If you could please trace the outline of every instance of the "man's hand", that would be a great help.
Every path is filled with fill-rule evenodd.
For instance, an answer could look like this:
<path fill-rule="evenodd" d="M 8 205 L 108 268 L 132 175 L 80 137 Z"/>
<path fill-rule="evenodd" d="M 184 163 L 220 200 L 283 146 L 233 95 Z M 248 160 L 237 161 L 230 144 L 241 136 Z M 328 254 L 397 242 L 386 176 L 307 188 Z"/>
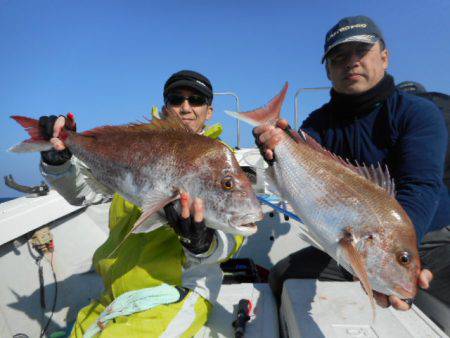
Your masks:
<path fill-rule="evenodd" d="M 391 305 L 397 310 L 405 311 L 410 309 L 411 305 L 404 301 L 399 298 L 399 297 L 391 295 L 392 296 L 387 296 L 378 292 L 373 291 L 375 299 L 379 306 L 385 308 Z M 419 287 L 423 289 L 428 289 L 429 285 L 433 278 L 433 275 L 431 271 L 427 269 L 422 269 L 419 275 L 418 282 Z"/>
<path fill-rule="evenodd" d="M 51 165 L 60 165 L 66 162 L 71 158 L 72 154 L 66 147 L 62 141 L 58 138 L 61 131 L 64 127 L 66 123 L 66 118 L 63 116 L 56 117 L 54 114 L 50 116 L 43 116 L 39 118 L 39 125 L 42 129 L 43 133 L 47 138 L 53 145 L 54 149 L 47 151 L 41 152 L 41 157 L 44 162 Z"/>
<path fill-rule="evenodd" d="M 253 128 L 253 134 L 255 138 L 255 142 L 259 149 L 261 154 L 268 164 L 272 164 L 275 160 L 274 153 L 274 149 L 277 144 L 282 140 L 282 135 L 287 128 L 290 128 L 287 120 L 281 119 L 277 121 L 276 127 L 269 125 L 263 125 Z"/>
<path fill-rule="evenodd" d="M 204 253 L 208 251 L 213 240 L 214 230 L 205 226 L 204 219 L 204 212 L 203 201 L 198 198 L 195 199 L 192 206 L 193 216 L 191 216 L 190 203 L 190 197 L 188 193 L 181 193 L 180 199 L 181 209 L 181 215 L 178 214 L 171 203 L 165 206 L 164 210 L 169 223 L 179 237 L 182 245 L 191 252 L 196 255 Z"/>

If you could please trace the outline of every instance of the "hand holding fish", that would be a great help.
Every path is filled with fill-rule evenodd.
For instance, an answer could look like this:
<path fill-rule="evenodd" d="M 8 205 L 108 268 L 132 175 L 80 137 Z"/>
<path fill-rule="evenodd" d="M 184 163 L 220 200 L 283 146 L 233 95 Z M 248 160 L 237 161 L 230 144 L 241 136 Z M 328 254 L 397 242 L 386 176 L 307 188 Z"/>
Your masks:
<path fill-rule="evenodd" d="M 68 129 L 74 130 L 76 129 L 73 114 L 69 113 L 68 116 L 68 123 L 66 123 L 66 117 L 62 116 L 58 117 L 54 115 L 48 116 L 41 116 L 39 119 L 39 126 L 45 138 L 50 141 L 54 148 L 50 150 L 41 152 L 42 161 L 50 165 L 60 165 L 66 162 L 71 158 L 72 154 L 66 147 L 63 142 L 59 137 L 61 131 L 69 122 L 71 126 L 67 125 Z"/>
<path fill-rule="evenodd" d="M 66 149 L 66 147 L 62 140 L 58 138 L 61 131 L 64 127 L 66 123 L 66 118 L 63 116 L 59 116 L 54 123 L 53 130 L 53 135 L 50 141 L 53 145 L 56 150 L 59 151 Z"/>
<path fill-rule="evenodd" d="M 180 216 L 173 206 L 173 203 L 170 203 L 164 207 L 164 210 L 169 223 L 179 237 L 183 246 L 191 252 L 195 254 L 205 253 L 210 247 L 213 240 L 214 230 L 205 226 L 204 217 L 204 208 L 202 199 L 196 198 L 194 199 L 191 209 L 190 197 L 188 193 L 184 192 L 180 194 L 181 213 Z M 193 216 L 191 216 L 191 210 L 192 208 Z"/>
<path fill-rule="evenodd" d="M 255 138 L 255 142 L 259 149 L 263 157 L 268 163 L 272 163 L 275 159 L 273 150 L 278 143 L 282 140 L 283 135 L 286 131 L 292 129 L 289 125 L 287 120 L 283 119 L 279 119 L 275 126 L 265 124 L 254 128 L 253 130 L 253 134 Z"/>
<path fill-rule="evenodd" d="M 391 305 L 397 310 L 406 311 L 410 309 L 412 304 L 409 302 L 405 301 L 398 297 L 394 295 L 387 296 L 381 293 L 374 291 L 373 295 L 375 300 L 380 307 L 386 308 Z M 433 278 L 433 275 L 431 271 L 427 269 L 423 269 L 420 273 L 418 279 L 418 284 L 420 288 L 424 289 L 428 289 L 429 285 Z"/>

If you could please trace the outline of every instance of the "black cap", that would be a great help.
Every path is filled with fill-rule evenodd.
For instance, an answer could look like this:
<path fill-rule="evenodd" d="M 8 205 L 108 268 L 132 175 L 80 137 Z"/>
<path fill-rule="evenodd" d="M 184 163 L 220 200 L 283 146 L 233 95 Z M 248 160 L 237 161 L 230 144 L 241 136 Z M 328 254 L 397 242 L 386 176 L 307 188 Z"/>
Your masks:
<path fill-rule="evenodd" d="M 396 85 L 396 89 L 397 88 L 402 91 L 409 92 L 416 94 L 425 93 L 426 91 L 425 87 L 421 84 L 417 82 L 411 81 L 404 81 Z"/>
<path fill-rule="evenodd" d="M 164 86 L 164 90 L 163 94 L 164 98 L 172 91 L 177 88 L 184 87 L 190 88 L 195 90 L 199 92 L 209 99 L 209 102 L 211 102 L 213 97 L 213 91 L 212 86 L 208 78 L 197 72 L 189 70 L 183 70 L 176 73 L 172 74 L 166 82 Z"/>
<path fill-rule="evenodd" d="M 330 50 L 338 45 L 349 42 L 359 42 L 373 44 L 380 40 L 384 40 L 381 31 L 373 21 L 368 16 L 361 16 L 347 17 L 342 19 L 334 26 L 330 29 L 326 35 L 324 47 L 324 54 L 322 58 L 322 64 Z"/>

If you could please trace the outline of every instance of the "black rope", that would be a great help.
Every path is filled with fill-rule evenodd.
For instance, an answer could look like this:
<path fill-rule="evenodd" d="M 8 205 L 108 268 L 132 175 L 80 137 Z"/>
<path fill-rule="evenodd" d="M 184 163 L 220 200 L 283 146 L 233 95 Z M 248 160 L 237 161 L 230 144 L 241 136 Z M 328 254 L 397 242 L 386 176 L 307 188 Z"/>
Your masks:
<path fill-rule="evenodd" d="M 42 259 L 39 259 L 37 263 L 38 265 L 39 282 L 40 290 L 40 300 L 41 308 L 45 310 L 46 306 L 45 297 L 45 290 L 43 272 L 43 268 L 41 264 Z"/>
<path fill-rule="evenodd" d="M 45 289 L 43 272 L 43 268 L 41 262 L 44 256 L 43 252 L 33 247 L 38 254 L 39 255 L 34 255 L 29 239 L 27 245 L 29 252 L 31 256 L 35 261 L 38 267 L 39 278 L 40 288 L 40 297 L 41 307 L 44 311 L 46 307 L 45 298 Z M 55 289 L 53 303 L 51 313 L 45 325 L 40 334 L 40 338 L 44 337 L 47 330 L 53 317 L 56 308 L 58 289 L 58 283 L 56 275 L 53 264 L 53 253 L 52 253 L 50 265 L 51 265 L 52 272 L 54 280 Z"/>
<path fill-rule="evenodd" d="M 58 287 L 57 279 L 53 264 L 53 252 L 50 264 L 52 269 L 52 273 L 53 275 L 55 288 L 54 295 L 53 304 L 50 316 L 47 321 L 46 325 L 45 326 L 41 332 L 40 338 L 42 338 L 45 334 L 49 326 L 55 311 L 57 301 Z"/>

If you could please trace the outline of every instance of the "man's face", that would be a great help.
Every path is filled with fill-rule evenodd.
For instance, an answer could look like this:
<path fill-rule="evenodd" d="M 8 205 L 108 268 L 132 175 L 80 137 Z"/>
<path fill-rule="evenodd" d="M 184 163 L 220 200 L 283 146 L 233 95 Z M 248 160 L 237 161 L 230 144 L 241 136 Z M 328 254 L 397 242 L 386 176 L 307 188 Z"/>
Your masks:
<path fill-rule="evenodd" d="M 177 88 L 170 92 L 167 96 L 165 105 L 167 109 L 167 115 L 176 114 L 182 121 L 186 125 L 195 133 L 199 133 L 203 130 L 206 120 L 208 120 L 212 117 L 213 109 L 206 100 L 205 96 L 194 90 L 189 88 Z"/>
<path fill-rule="evenodd" d="M 358 42 L 350 42 L 339 45 L 332 49 L 327 57 L 327 74 L 333 85 L 336 92 L 344 94 L 360 94 L 374 87 L 383 77 L 388 65 L 388 53 L 386 49 L 382 50 L 380 41 L 372 45 Z"/>

